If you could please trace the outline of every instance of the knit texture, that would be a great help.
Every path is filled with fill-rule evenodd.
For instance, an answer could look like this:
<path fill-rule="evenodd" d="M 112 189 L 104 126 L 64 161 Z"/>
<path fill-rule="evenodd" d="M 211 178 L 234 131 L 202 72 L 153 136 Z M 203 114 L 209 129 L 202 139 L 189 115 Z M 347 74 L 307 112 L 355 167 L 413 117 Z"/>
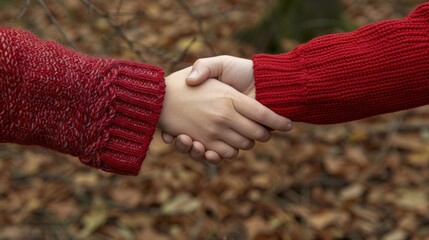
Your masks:
<path fill-rule="evenodd" d="M 277 55 L 255 55 L 253 59 L 257 100 L 276 112 L 294 121 L 318 124 L 331 124 L 360 119 L 380 114 L 418 107 L 429 103 L 429 3 L 424 3 L 405 19 L 385 21 L 369 25 L 350 33 L 334 34 L 320 37 L 298 47 L 289 53 Z"/>
<path fill-rule="evenodd" d="M 9 142 L 28 145 L 39 145 L 76 156 L 85 164 L 110 172 L 129 175 L 137 175 L 152 139 L 161 110 L 165 88 L 163 69 L 153 66 L 119 60 L 91 57 L 73 51 L 51 41 L 42 41 L 30 33 L 22 30 L 0 27 L 0 142 Z"/>

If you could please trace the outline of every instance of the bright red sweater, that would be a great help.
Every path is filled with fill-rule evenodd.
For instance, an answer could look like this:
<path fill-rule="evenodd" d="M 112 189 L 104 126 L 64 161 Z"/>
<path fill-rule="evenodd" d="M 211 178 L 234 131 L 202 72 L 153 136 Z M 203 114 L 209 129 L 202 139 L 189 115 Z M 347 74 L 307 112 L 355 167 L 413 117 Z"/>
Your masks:
<path fill-rule="evenodd" d="M 154 66 L 118 60 L 90 57 L 67 49 L 54 42 L 40 40 L 30 33 L 20 30 L 0 27 L 0 142 L 40 145 L 79 157 L 83 163 L 111 172 L 134 175 L 138 173 L 155 130 L 161 110 L 165 88 L 163 69 Z"/>
<path fill-rule="evenodd" d="M 295 121 L 319 124 L 331 124 L 360 119 L 375 115 L 407 109 L 429 104 L 429 3 L 424 3 L 406 18 L 399 20 L 384 21 L 366 26 L 354 32 L 322 36 L 298 47 L 289 53 L 277 55 L 255 55 L 253 60 L 256 85 L 256 96 L 258 100 L 276 112 Z"/>
<path fill-rule="evenodd" d="M 163 70 L 158 67 L 125 61 L 92 57 L 77 53 L 50 41 L 42 41 L 30 33 L 18 29 L 0 28 L 0 142 L 8 142 L 39 145 L 77 156 L 86 164 L 111 172 L 134 175 L 138 173 L 155 129 L 161 110 L 165 87 Z M 290 53 L 278 55 L 255 55 L 254 60 L 257 99 L 275 111 L 295 121 L 324 124 L 343 122 L 429 104 L 429 3 L 425 3 L 405 19 L 374 24 L 351 33 L 328 35 L 302 45 Z"/>

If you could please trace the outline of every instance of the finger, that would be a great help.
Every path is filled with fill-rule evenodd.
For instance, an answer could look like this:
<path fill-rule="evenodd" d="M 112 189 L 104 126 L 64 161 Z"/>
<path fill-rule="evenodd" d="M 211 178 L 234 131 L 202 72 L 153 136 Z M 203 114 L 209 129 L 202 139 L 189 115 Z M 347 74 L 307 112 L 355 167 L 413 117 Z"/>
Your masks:
<path fill-rule="evenodd" d="M 235 158 L 238 156 L 239 150 L 231 146 L 224 142 L 221 141 L 218 141 L 211 143 L 210 146 L 206 146 L 208 150 L 211 150 L 217 153 L 221 158 L 226 159 L 230 159 Z"/>
<path fill-rule="evenodd" d="M 260 124 L 256 123 L 256 122 L 245 117 L 238 113 L 236 114 L 238 115 L 234 118 L 235 120 L 231 122 L 231 128 L 237 132 L 239 134 L 249 139 L 255 140 L 257 141 L 264 142 L 268 141 L 271 137 L 271 131 L 265 127 Z M 247 150 L 247 149 L 240 148 L 240 149 Z"/>
<path fill-rule="evenodd" d="M 162 132 L 161 136 L 163 141 L 165 142 L 163 143 L 169 144 L 173 143 L 175 139 L 176 138 L 171 135 L 164 132 Z"/>
<path fill-rule="evenodd" d="M 192 147 L 189 154 L 190 155 L 192 159 L 199 161 L 203 160 L 204 159 L 205 149 L 204 145 L 201 143 L 197 141 L 194 141 L 192 145 Z"/>
<path fill-rule="evenodd" d="M 288 131 L 292 129 L 292 121 L 279 115 L 263 105 L 254 99 L 242 94 L 236 94 L 237 98 L 235 99 L 238 101 L 233 101 L 234 107 L 236 108 L 237 112 L 246 117 L 256 122 L 261 124 L 274 130 L 284 131 Z"/>
<path fill-rule="evenodd" d="M 206 80 L 210 78 L 218 78 L 222 73 L 223 69 L 222 64 L 223 66 L 223 57 L 219 56 L 220 57 L 214 57 L 210 58 L 200 59 L 195 62 L 192 67 L 192 70 L 186 79 L 186 83 L 189 85 L 198 85 L 202 83 Z"/>
<path fill-rule="evenodd" d="M 209 150 L 205 152 L 204 156 L 207 162 L 211 164 L 217 165 L 221 163 L 222 161 L 222 159 L 219 154 L 214 151 Z"/>
<path fill-rule="evenodd" d="M 254 140 L 252 140 L 242 135 L 231 129 L 232 130 L 222 132 L 220 139 L 221 140 L 227 144 L 237 149 L 246 150 L 252 149 L 255 144 Z M 250 128 L 247 132 L 252 132 Z"/>
<path fill-rule="evenodd" d="M 184 153 L 189 153 L 189 152 L 191 149 L 193 141 L 192 138 L 187 135 L 182 134 L 177 137 L 175 141 L 175 146 L 178 151 Z"/>

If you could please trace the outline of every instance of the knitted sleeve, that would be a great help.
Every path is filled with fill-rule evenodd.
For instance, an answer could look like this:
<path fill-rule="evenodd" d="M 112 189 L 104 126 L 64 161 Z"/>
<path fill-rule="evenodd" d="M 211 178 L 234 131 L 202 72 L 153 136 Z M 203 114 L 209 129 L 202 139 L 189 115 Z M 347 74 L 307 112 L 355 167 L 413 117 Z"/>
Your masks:
<path fill-rule="evenodd" d="M 407 109 L 429 104 L 429 3 L 424 3 L 405 19 L 385 21 L 369 25 L 350 33 L 334 34 L 320 37 L 298 47 L 289 53 L 277 55 L 255 55 L 253 59 L 257 99 L 276 112 L 295 121 L 317 124 L 331 124 L 360 119 L 375 115 Z"/>
<path fill-rule="evenodd" d="M 165 88 L 163 69 L 154 66 L 119 60 L 90 57 L 68 49 L 54 42 L 40 40 L 32 34 L 22 30 L 0 27 L 0 142 L 8 142 L 29 145 L 39 145 L 79 157 L 83 163 L 110 172 L 129 175 L 134 175 L 138 173 L 155 130 L 161 110 Z"/>

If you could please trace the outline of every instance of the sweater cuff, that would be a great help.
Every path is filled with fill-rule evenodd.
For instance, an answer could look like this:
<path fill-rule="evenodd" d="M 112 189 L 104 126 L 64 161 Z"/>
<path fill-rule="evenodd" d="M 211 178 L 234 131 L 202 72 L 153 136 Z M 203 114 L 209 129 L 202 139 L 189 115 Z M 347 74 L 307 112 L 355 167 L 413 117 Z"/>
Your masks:
<path fill-rule="evenodd" d="M 99 124 L 95 123 L 91 123 L 91 128 L 95 128 L 96 133 L 98 128 L 100 133 L 97 138 L 87 149 L 87 156 L 81 156 L 80 159 L 85 164 L 110 172 L 126 175 L 137 175 L 153 137 L 162 108 L 163 99 L 165 92 L 165 82 L 163 69 L 155 66 L 140 63 L 112 60 L 113 66 L 102 82 L 100 87 L 108 99 L 98 101 L 107 106 L 103 107 L 106 111 L 103 117 L 105 119 L 99 119 Z"/>
<path fill-rule="evenodd" d="M 256 99 L 263 104 L 275 112 L 283 116 L 287 117 L 293 121 L 302 121 L 308 113 L 307 103 L 308 101 L 308 95 L 306 79 L 307 72 L 302 58 L 296 56 L 296 51 L 293 51 L 287 54 L 272 55 L 264 54 L 258 54 L 253 57 L 256 94 Z"/>

